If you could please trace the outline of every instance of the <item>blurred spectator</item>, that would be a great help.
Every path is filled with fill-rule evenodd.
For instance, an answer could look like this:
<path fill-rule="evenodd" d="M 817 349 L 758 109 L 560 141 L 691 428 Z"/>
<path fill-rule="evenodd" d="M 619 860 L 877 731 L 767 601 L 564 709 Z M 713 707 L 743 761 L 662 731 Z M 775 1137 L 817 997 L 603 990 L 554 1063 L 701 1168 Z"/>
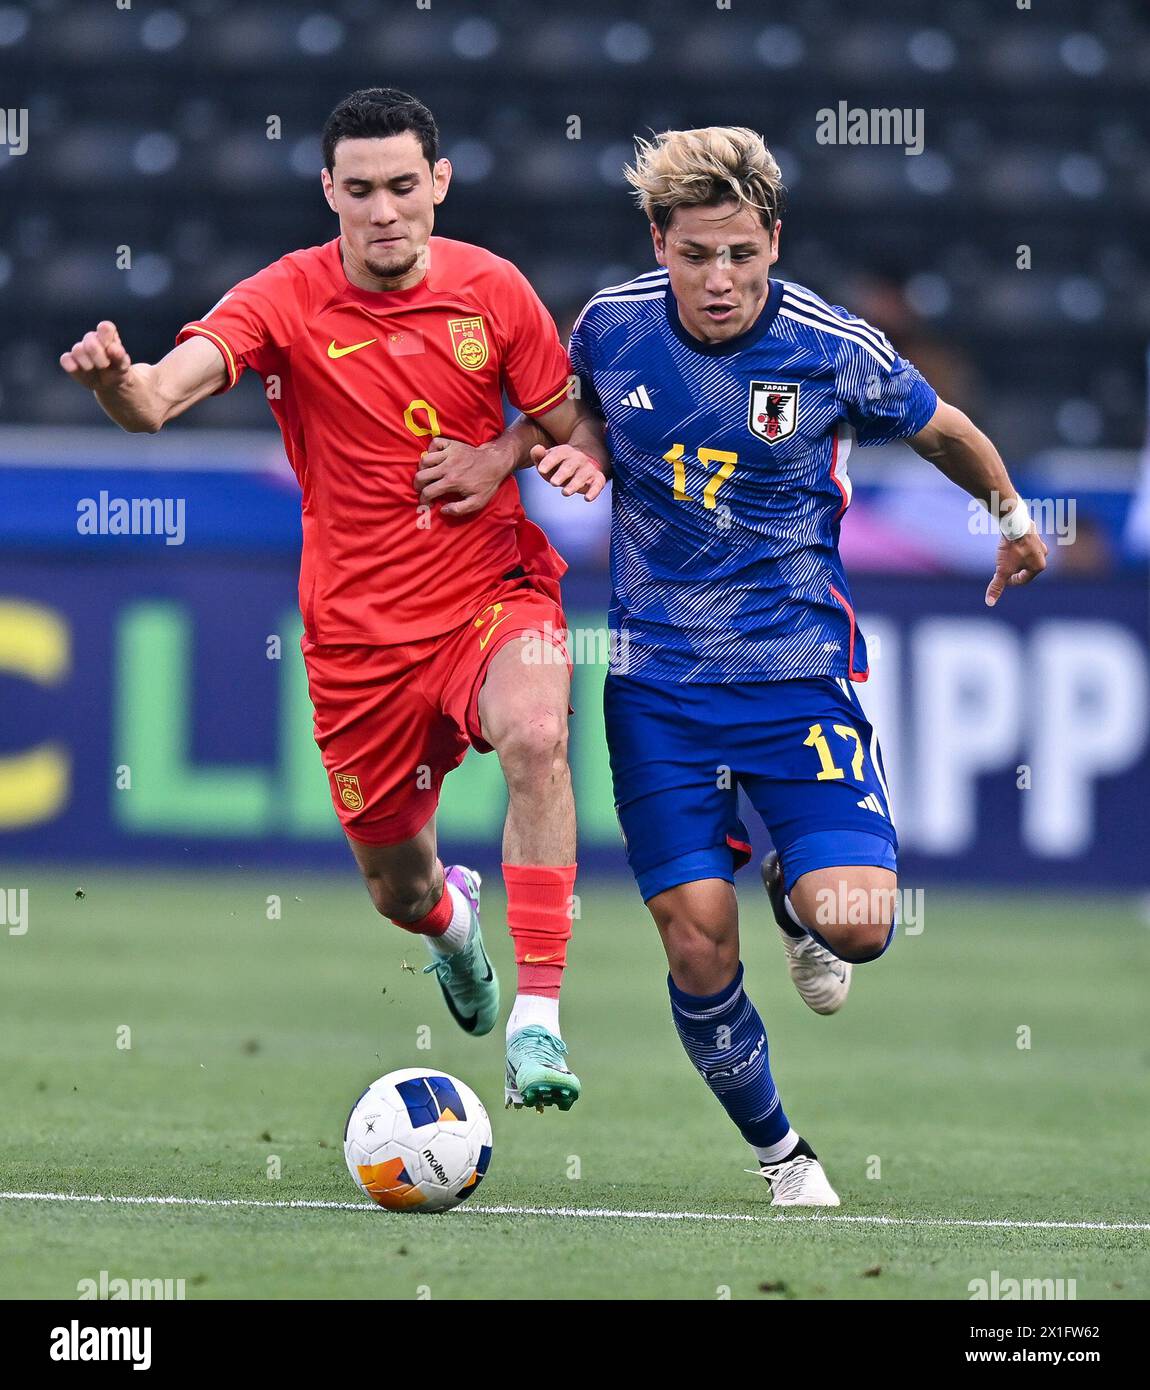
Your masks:
<path fill-rule="evenodd" d="M 881 272 L 865 272 L 851 279 L 845 308 L 879 328 L 889 337 L 899 353 L 913 363 L 932 385 L 942 399 L 972 415 L 980 414 L 981 387 L 974 365 L 956 337 L 943 338 L 924 321 L 909 302 L 901 277 Z"/>
<path fill-rule="evenodd" d="M 1111 576 L 1115 569 L 1115 556 L 1110 534 L 1097 518 L 1078 509 L 1075 520 L 1074 540 L 1068 545 L 1058 545 L 1053 537 L 1046 538 L 1050 551 L 1048 563 L 1052 574 L 1060 578 L 1095 578 Z"/>

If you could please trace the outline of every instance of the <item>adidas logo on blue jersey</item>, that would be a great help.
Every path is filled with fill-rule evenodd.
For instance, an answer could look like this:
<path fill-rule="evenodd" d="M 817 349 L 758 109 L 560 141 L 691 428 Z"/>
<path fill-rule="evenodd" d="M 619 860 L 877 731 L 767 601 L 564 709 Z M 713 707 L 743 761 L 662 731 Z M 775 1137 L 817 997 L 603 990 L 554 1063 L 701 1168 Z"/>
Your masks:
<path fill-rule="evenodd" d="M 646 387 L 641 384 L 623 398 L 623 404 L 632 407 L 653 410 L 654 407 Z"/>
<path fill-rule="evenodd" d="M 874 793 L 869 793 L 866 797 L 857 801 L 856 805 L 861 808 L 870 810 L 882 816 L 886 815 L 877 797 Z"/>

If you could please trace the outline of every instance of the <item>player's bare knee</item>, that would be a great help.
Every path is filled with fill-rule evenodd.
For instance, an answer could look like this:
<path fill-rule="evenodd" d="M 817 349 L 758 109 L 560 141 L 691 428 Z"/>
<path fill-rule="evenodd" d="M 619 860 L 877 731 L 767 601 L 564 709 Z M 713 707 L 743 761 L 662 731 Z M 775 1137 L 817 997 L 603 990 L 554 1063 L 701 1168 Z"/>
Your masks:
<path fill-rule="evenodd" d="M 883 953 L 889 940 L 896 910 L 897 878 L 891 871 L 876 867 L 863 866 L 850 873 L 816 870 L 800 878 L 791 891 L 791 901 L 803 924 L 815 932 L 839 958 L 853 964 L 875 959 Z"/>
<path fill-rule="evenodd" d="M 527 714 L 504 732 L 495 745 L 508 787 L 513 792 L 520 788 L 542 785 L 552 785 L 567 774 L 567 722 L 565 716 L 554 710 L 543 708 Z"/>
<path fill-rule="evenodd" d="M 863 963 L 874 960 L 884 952 L 889 937 L 891 924 L 879 922 L 869 923 L 850 923 L 838 925 L 833 935 L 822 933 L 828 944 L 841 959 L 849 963 Z"/>
<path fill-rule="evenodd" d="M 832 920 L 817 923 L 815 928 L 835 954 L 848 963 L 864 963 L 875 959 L 883 953 L 889 941 L 895 913 L 895 893 L 893 889 L 876 889 L 868 890 L 856 903 L 855 910 L 846 912 Z"/>
<path fill-rule="evenodd" d="M 738 950 L 724 942 L 714 940 L 703 933 L 681 935 L 672 942 L 665 938 L 669 970 L 676 983 L 689 993 L 704 995 L 716 993 L 731 981 L 738 967 Z"/>

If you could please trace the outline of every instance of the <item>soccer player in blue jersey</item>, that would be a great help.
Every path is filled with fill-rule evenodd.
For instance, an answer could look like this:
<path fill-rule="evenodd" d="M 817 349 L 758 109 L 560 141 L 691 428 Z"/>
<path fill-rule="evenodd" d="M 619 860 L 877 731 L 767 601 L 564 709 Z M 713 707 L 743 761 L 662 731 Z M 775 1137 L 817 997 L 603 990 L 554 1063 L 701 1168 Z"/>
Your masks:
<path fill-rule="evenodd" d="M 532 455 L 542 474 L 569 494 L 598 495 L 608 470 L 613 476 L 611 625 L 617 644 L 604 695 L 615 795 L 632 871 L 664 941 L 674 1024 L 691 1060 L 746 1139 L 778 1205 L 836 1206 L 840 1203 L 813 1151 L 790 1124 L 770 1073 L 765 1026 L 744 988 L 733 873 L 751 853 L 736 809 L 740 786 L 765 821 L 776 849 L 763 863 L 763 875 L 795 985 L 812 1010 L 831 1014 L 844 1003 L 853 963 L 875 960 L 889 945 L 895 922 L 897 844 L 877 740 L 852 687 L 867 677 L 867 657 L 837 547 L 841 519 L 850 499 L 848 464 L 853 448 L 902 439 L 994 512 L 1003 531 L 986 603 L 1043 570 L 1045 550 L 994 446 L 960 411 L 945 403 L 878 330 L 799 285 L 769 276 L 780 250 L 781 171 L 759 135 L 742 127 L 665 132 L 652 142 L 639 141 L 635 166 L 625 171 L 649 220 L 658 268 L 594 295 L 575 325 L 569 350 L 588 415 L 600 420 L 606 448 L 538 445 Z"/>

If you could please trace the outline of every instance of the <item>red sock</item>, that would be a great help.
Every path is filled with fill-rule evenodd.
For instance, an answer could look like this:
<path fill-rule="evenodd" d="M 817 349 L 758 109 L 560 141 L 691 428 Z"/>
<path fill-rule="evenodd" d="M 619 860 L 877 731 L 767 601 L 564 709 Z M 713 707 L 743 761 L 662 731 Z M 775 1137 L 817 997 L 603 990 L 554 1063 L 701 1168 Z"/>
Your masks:
<path fill-rule="evenodd" d="M 502 867 L 507 893 L 509 932 L 513 939 L 518 970 L 518 992 L 557 999 L 572 929 L 573 889 L 577 866 L 523 866 L 504 863 Z"/>
<path fill-rule="evenodd" d="M 411 933 L 435 937 L 441 936 L 449 927 L 453 913 L 453 905 L 451 896 L 444 881 L 441 897 L 435 906 L 422 917 L 413 921 L 399 921 L 389 918 L 394 924 Z"/>

